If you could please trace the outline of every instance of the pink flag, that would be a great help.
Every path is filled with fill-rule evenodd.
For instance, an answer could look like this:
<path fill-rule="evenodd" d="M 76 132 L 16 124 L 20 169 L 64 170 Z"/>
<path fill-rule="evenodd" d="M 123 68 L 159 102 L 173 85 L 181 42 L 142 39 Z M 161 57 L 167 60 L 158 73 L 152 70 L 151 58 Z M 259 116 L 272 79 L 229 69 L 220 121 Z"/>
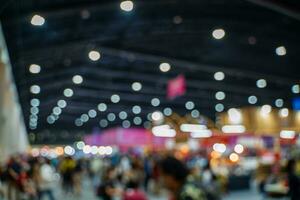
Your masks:
<path fill-rule="evenodd" d="M 177 97 L 177 96 L 181 96 L 185 94 L 186 90 L 186 82 L 185 77 L 184 75 L 180 75 L 173 79 L 172 79 L 168 82 L 167 91 L 167 95 L 168 99 L 173 99 Z"/>

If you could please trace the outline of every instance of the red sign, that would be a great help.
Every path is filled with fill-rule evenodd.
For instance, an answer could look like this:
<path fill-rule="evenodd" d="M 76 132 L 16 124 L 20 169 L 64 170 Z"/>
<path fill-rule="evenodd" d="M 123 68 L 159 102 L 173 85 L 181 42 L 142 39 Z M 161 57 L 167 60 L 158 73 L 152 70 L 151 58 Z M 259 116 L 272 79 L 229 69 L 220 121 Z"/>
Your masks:
<path fill-rule="evenodd" d="M 186 81 L 184 75 L 180 75 L 175 78 L 176 79 L 172 79 L 168 82 L 167 91 L 167 98 L 169 99 L 173 99 L 179 96 L 181 96 L 185 94 L 186 90 Z"/>

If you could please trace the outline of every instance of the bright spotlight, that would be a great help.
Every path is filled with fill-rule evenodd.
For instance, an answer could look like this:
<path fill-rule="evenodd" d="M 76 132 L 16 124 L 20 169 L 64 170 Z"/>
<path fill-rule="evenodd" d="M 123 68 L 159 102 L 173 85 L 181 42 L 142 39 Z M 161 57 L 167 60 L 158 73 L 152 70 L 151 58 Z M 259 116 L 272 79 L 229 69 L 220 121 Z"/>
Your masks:
<path fill-rule="evenodd" d="M 45 21 L 44 17 L 43 17 L 39 15 L 34 15 L 31 19 L 31 24 L 35 26 L 42 26 L 45 22 Z"/>
<path fill-rule="evenodd" d="M 218 39 L 222 39 L 225 35 L 225 31 L 222 29 L 218 29 L 214 30 L 212 34 L 214 38 L 220 40 Z"/>

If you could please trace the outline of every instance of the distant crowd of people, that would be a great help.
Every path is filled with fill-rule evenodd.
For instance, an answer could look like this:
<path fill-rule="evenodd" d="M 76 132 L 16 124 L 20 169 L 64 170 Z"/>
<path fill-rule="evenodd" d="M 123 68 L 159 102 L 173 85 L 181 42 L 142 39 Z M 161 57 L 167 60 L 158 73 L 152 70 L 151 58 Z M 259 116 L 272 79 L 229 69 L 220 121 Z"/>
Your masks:
<path fill-rule="evenodd" d="M 122 199 L 125 200 L 145 200 L 149 199 L 149 194 L 158 196 L 165 195 L 166 199 L 177 200 L 217 200 L 221 198 L 221 192 L 220 185 L 215 175 L 211 169 L 207 161 L 191 157 L 181 161 L 171 156 L 164 156 L 157 154 L 152 154 L 148 156 L 144 156 L 132 154 L 116 154 L 110 157 L 106 157 L 74 158 L 69 156 L 64 156 L 52 159 L 20 155 L 16 155 L 10 158 L 0 169 L 0 199 L 4 198 L 8 200 L 35 200 L 46 199 L 53 200 L 58 199 L 56 194 L 58 190 L 62 190 L 63 194 L 72 199 L 72 196 L 80 199 L 82 192 L 82 186 L 85 180 L 99 199 L 104 200 Z M 169 198 L 166 191 L 169 191 Z"/>

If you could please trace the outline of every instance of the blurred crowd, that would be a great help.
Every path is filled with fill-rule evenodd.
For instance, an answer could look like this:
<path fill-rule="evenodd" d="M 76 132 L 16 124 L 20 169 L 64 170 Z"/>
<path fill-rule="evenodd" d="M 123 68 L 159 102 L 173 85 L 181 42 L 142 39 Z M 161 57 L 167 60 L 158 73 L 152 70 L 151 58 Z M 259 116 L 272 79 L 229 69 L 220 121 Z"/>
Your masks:
<path fill-rule="evenodd" d="M 209 166 L 207 159 L 193 157 L 180 161 L 171 156 L 162 156 L 158 154 L 154 154 L 149 156 L 140 156 L 132 154 L 115 154 L 114 156 L 106 157 L 74 158 L 70 156 L 64 156 L 50 159 L 43 157 L 34 157 L 27 155 L 17 155 L 13 156 L 5 163 L 0 168 L 0 199 L 17 200 L 29 200 L 46 199 L 53 200 L 57 199 L 56 191 L 60 188 L 66 197 L 81 199 L 83 180 L 87 180 L 98 198 L 104 200 L 118 199 L 131 200 L 147 200 L 150 194 L 159 196 L 163 195 L 167 196 L 167 191 L 169 191 L 167 199 L 178 200 L 185 200 L 220 199 L 221 189 L 219 182 Z"/>
<path fill-rule="evenodd" d="M 26 155 L 16 155 L 12 157 L 0 167 L 0 199 L 11 200 L 35 200 L 46 199 L 53 200 L 58 199 L 57 191 L 62 189 L 62 194 L 70 199 L 81 199 L 84 181 L 89 182 L 89 186 L 95 194 L 98 199 L 105 200 L 113 200 L 117 199 L 130 200 L 147 200 L 151 196 L 163 196 L 167 199 L 174 200 L 219 200 L 227 191 L 227 187 L 226 178 L 220 174 L 215 173 L 211 168 L 207 158 L 199 156 L 190 156 L 179 160 L 172 156 L 156 154 L 145 156 L 130 154 L 117 154 L 107 157 L 90 157 L 76 158 L 69 156 L 64 156 L 50 159 L 43 157 L 34 157 Z M 300 184 L 299 179 L 295 171 L 296 165 L 296 161 L 290 161 L 287 166 L 286 183 L 290 188 L 289 192 L 293 199 L 299 198 L 299 188 Z M 261 182 L 260 187 L 266 188 L 268 182 L 273 181 L 272 174 L 274 179 L 282 177 L 274 172 Z"/>

